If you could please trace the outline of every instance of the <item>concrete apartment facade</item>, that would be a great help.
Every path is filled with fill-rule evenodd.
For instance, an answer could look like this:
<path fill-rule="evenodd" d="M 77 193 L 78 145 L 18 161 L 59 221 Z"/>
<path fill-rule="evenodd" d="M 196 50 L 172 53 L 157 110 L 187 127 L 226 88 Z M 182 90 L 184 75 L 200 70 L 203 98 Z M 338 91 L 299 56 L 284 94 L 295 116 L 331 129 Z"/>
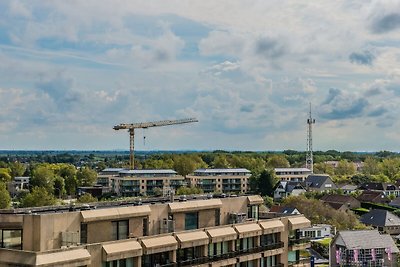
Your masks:
<path fill-rule="evenodd" d="M 139 196 L 154 195 L 155 188 L 162 190 L 171 189 L 175 190 L 181 186 L 187 185 L 184 177 L 179 175 L 173 170 L 166 169 L 148 170 L 131 170 L 116 168 L 110 168 L 102 171 L 98 176 L 98 184 L 109 188 L 111 192 L 121 196 Z"/>
<path fill-rule="evenodd" d="M 187 178 L 191 186 L 199 187 L 206 193 L 218 192 L 221 193 L 247 193 L 249 186 L 249 180 L 251 173 L 248 169 L 238 168 L 234 169 L 232 168 L 230 169 L 198 169 L 194 171 L 193 175 L 188 175 Z"/>
<path fill-rule="evenodd" d="M 305 181 L 308 176 L 308 175 L 312 174 L 310 169 L 304 168 L 275 168 L 275 173 L 279 180 L 282 181 L 287 181 L 300 182 Z"/>
<path fill-rule="evenodd" d="M 0 266 L 62 266 L 67 267 L 88 266 L 147 267 L 160 266 L 164 267 L 187 266 L 267 266 L 271 267 L 302 266 L 310 266 L 309 259 L 300 259 L 300 251 L 310 246 L 308 240 L 301 238 L 299 229 L 310 227 L 310 221 L 301 215 L 262 220 L 258 220 L 258 213 L 254 212 L 262 202 L 262 198 L 258 196 L 243 196 L 218 199 L 200 199 L 177 202 L 145 204 L 137 206 L 127 202 L 105 203 L 95 203 L 79 207 L 49 207 L 0 211 Z M 232 218 L 239 214 L 249 214 L 239 223 L 232 223 Z"/>

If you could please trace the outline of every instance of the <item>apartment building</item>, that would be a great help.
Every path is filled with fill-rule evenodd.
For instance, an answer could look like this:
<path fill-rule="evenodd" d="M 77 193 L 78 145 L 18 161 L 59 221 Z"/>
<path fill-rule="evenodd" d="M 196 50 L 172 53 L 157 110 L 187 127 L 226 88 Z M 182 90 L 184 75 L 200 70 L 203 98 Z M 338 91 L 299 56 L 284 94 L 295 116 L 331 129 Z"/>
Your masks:
<path fill-rule="evenodd" d="M 204 267 L 217 266 L 243 267 L 248 266 L 284 267 L 289 266 L 310 266 L 309 259 L 300 259 L 300 251 L 310 246 L 308 240 L 301 238 L 299 229 L 310 227 L 310 221 L 301 215 L 283 217 L 258 221 L 258 213 L 254 212 L 263 201 L 260 196 L 242 196 L 217 199 L 199 199 L 182 202 L 156 203 L 136 206 L 127 202 L 98 203 L 89 206 L 63 207 L 49 207 L 9 210 L 0 210 L 0 266 L 58 266 L 71 267 L 84 266 L 151 267 L 200 266 Z M 248 214 L 240 223 L 232 223 L 232 215 Z"/>
<path fill-rule="evenodd" d="M 102 171 L 98 176 L 98 184 L 110 188 L 110 192 L 114 193 L 120 196 L 127 196 L 154 195 L 157 189 L 160 190 L 175 190 L 178 188 L 187 184 L 183 176 L 178 175 L 174 170 L 167 169 L 147 170 L 149 169 L 141 170 L 131 170 L 115 168 L 109 168 Z"/>
<path fill-rule="evenodd" d="M 248 191 L 249 185 L 249 180 L 251 173 L 249 170 L 241 168 L 230 168 L 228 169 L 198 169 L 194 171 L 193 175 L 188 175 L 187 178 L 191 186 L 195 186 L 200 188 L 206 193 L 216 192 L 225 193 L 244 193 Z"/>
<path fill-rule="evenodd" d="M 308 176 L 308 175 L 312 174 L 310 169 L 306 168 L 275 168 L 275 173 L 279 180 L 282 181 L 287 181 L 300 182 L 305 181 Z"/>

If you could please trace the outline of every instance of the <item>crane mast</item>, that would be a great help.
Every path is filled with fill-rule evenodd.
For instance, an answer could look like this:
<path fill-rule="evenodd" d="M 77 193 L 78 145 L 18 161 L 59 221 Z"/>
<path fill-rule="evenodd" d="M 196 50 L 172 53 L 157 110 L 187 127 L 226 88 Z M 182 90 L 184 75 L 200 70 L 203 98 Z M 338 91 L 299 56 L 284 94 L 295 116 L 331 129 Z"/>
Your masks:
<path fill-rule="evenodd" d="M 189 119 L 171 120 L 167 120 L 151 122 L 144 122 L 127 124 L 125 123 L 119 124 L 113 127 L 114 130 L 118 130 L 127 129 L 129 133 L 130 139 L 130 169 L 133 170 L 134 168 L 134 141 L 135 129 L 141 128 L 146 129 L 152 127 L 158 127 L 172 125 L 190 123 L 199 121 L 195 118 L 187 118 Z"/>

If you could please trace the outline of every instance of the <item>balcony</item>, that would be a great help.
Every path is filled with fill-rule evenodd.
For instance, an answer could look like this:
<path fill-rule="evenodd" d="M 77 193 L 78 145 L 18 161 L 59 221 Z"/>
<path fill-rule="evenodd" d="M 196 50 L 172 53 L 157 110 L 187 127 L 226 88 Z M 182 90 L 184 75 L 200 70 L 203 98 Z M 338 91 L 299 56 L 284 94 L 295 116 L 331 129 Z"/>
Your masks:
<path fill-rule="evenodd" d="M 237 251 L 233 251 L 218 255 L 208 256 L 206 256 L 190 260 L 180 261 L 177 263 L 172 263 L 176 265 L 170 265 L 164 267 L 190 266 L 204 264 L 216 261 L 243 256 L 248 254 L 259 253 L 263 252 L 267 250 L 279 249 L 284 247 L 284 243 L 282 242 L 277 242 L 277 243 L 262 245 L 255 247 L 247 249 Z M 273 267 L 280 267 L 284 266 L 281 264 L 277 265 Z"/>
<path fill-rule="evenodd" d="M 302 259 L 295 261 L 288 262 L 288 266 L 293 267 L 306 267 L 310 266 L 310 259 L 308 258 L 304 258 L 306 259 Z"/>
<path fill-rule="evenodd" d="M 293 251 L 296 250 L 302 250 L 310 247 L 310 238 L 300 238 L 296 239 L 289 239 L 289 250 Z"/>

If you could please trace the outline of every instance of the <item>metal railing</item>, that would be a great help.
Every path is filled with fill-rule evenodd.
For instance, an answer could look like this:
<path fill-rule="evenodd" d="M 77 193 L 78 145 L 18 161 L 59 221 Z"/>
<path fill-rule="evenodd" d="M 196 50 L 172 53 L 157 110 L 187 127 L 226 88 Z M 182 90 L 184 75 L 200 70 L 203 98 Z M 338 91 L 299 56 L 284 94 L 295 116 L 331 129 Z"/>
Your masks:
<path fill-rule="evenodd" d="M 302 259 L 294 261 L 290 261 L 288 262 L 288 266 L 291 266 L 303 264 L 308 264 L 310 263 L 310 259 L 308 258 L 304 258 L 306 259 Z"/>
<path fill-rule="evenodd" d="M 298 245 L 303 244 L 310 243 L 310 238 L 298 238 L 296 239 L 289 239 L 289 246 Z"/>
<path fill-rule="evenodd" d="M 226 259 L 233 258 L 249 254 L 258 253 L 268 250 L 276 249 L 284 247 L 284 243 L 282 242 L 277 242 L 277 243 L 261 245 L 251 248 L 228 252 L 223 254 L 208 256 L 206 256 L 194 259 L 189 260 L 179 261 L 176 266 L 190 266 L 198 264 L 202 264 L 217 261 Z M 277 267 L 280 267 L 280 265 L 277 265 Z"/>

